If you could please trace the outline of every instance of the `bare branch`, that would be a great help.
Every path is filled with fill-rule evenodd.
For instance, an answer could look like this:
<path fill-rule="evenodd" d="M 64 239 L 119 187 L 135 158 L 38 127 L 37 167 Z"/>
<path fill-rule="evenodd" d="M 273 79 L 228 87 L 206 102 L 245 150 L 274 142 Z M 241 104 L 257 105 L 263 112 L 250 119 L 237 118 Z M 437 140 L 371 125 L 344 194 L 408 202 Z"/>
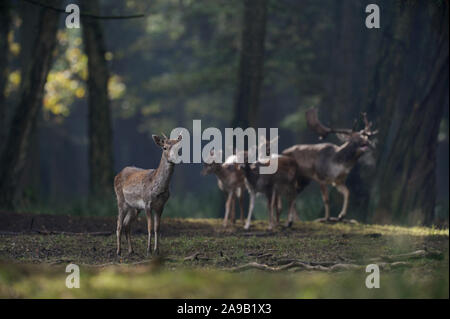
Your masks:
<path fill-rule="evenodd" d="M 80 11 L 80 16 L 96 19 L 111 20 L 128 19 L 141 18 L 146 16 L 144 14 L 140 14 L 121 16 L 101 16 L 89 13 L 81 12 Z M 28 3 L 48 9 L 52 10 L 56 12 L 60 13 L 69 14 L 63 9 L 58 8 L 48 5 L 47 5 L 35 0 L 22 0 Z"/>

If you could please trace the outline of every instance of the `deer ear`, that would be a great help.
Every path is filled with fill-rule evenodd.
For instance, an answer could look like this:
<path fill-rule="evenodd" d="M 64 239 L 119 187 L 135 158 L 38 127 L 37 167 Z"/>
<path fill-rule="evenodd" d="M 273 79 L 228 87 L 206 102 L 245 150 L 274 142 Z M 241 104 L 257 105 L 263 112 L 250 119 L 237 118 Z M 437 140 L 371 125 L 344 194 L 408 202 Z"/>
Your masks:
<path fill-rule="evenodd" d="M 177 139 L 177 141 L 181 141 L 182 139 L 182 134 L 180 133 Z"/>
<path fill-rule="evenodd" d="M 152 135 L 152 137 L 155 143 L 156 144 L 161 147 L 163 147 L 163 139 L 160 137 L 156 135 Z"/>
<path fill-rule="evenodd" d="M 350 137 L 350 135 L 338 133 L 336 135 L 340 141 L 345 143 L 345 142 L 349 141 Z"/>
<path fill-rule="evenodd" d="M 271 144 L 275 142 L 279 139 L 279 135 L 277 135 L 277 136 L 273 138 L 270 142 Z"/>

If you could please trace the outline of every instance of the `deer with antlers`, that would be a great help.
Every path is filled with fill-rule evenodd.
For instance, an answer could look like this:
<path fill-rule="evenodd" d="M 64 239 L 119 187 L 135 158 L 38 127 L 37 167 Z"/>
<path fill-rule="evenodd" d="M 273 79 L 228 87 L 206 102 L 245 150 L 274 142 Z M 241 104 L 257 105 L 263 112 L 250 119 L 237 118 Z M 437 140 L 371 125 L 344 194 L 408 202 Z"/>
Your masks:
<path fill-rule="evenodd" d="M 372 130 L 372 123 L 368 121 L 366 114 L 362 114 L 365 125 L 364 129 L 357 131 L 354 129 L 335 129 L 324 126 L 318 119 L 317 109 L 309 109 L 306 113 L 306 117 L 309 128 L 318 134 L 321 139 L 332 133 L 345 143 L 340 146 L 330 143 L 295 145 L 283 151 L 282 154 L 293 157 L 296 161 L 299 170 L 299 174 L 305 178 L 313 180 L 319 183 L 325 208 L 325 215 L 324 220 L 330 220 L 329 198 L 328 185 L 332 185 L 342 194 L 344 199 L 342 209 L 338 216 L 338 220 L 342 220 L 347 212 L 349 196 L 350 193 L 345 184 L 346 178 L 360 157 L 371 149 L 375 149 L 375 143 L 369 139 L 378 133 Z"/>
<path fill-rule="evenodd" d="M 163 210 L 166 203 L 169 198 L 169 186 L 177 156 L 179 143 L 183 139 L 180 134 L 177 139 L 168 139 L 163 133 L 163 137 L 152 135 L 154 142 L 163 149 L 162 154 L 158 169 L 144 169 L 133 167 L 126 167 L 114 178 L 114 187 L 117 199 L 118 209 L 117 232 L 117 255 L 121 254 L 121 235 L 124 228 L 128 244 L 128 251 L 131 255 L 133 251 L 131 243 L 131 223 L 137 216 L 139 210 L 145 210 L 147 221 L 148 231 L 147 254 L 151 253 L 151 238 L 153 213 L 155 213 L 154 218 L 154 250 L 155 254 L 159 254 L 159 237 L 160 221 Z"/>

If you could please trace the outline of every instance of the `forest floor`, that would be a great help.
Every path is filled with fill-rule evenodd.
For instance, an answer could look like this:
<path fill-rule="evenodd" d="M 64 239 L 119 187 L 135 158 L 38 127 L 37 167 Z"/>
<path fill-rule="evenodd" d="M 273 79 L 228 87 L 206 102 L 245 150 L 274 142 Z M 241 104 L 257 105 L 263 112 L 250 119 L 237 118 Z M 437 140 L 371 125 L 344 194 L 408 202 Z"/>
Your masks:
<path fill-rule="evenodd" d="M 251 230 L 245 231 L 241 222 L 224 229 L 219 219 L 162 219 L 161 232 L 161 257 L 146 257 L 146 222 L 142 215 L 134 224 L 133 243 L 135 254 L 127 257 L 127 244 L 123 239 L 123 257 L 116 257 L 115 217 L 78 217 L 55 215 L 40 215 L 0 212 L 0 298 L 17 297 L 33 298 L 124 297 L 165 298 L 449 298 L 449 230 L 420 227 L 408 227 L 339 223 L 297 222 L 290 228 L 279 226 L 269 233 L 266 221 L 254 221 Z M 80 289 L 66 289 L 66 266 L 71 263 L 80 265 Z M 380 289 L 366 288 L 367 264 L 377 264 L 380 269 Z"/>

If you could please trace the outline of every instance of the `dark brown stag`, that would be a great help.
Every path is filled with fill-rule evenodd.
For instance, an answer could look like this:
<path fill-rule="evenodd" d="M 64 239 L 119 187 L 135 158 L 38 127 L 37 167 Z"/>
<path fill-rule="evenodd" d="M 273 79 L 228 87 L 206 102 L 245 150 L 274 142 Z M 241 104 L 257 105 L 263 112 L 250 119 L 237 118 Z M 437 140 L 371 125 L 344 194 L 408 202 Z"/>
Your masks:
<path fill-rule="evenodd" d="M 375 143 L 369 139 L 378 132 L 371 130 L 372 124 L 369 122 L 365 113 L 361 114 L 365 125 L 364 129 L 357 131 L 353 129 L 335 129 L 324 126 L 318 119 L 317 109 L 309 109 L 306 113 L 307 123 L 310 129 L 314 131 L 322 138 L 332 133 L 336 134 L 343 144 L 339 146 L 331 143 L 307 144 L 303 144 L 295 145 L 283 151 L 282 154 L 291 156 L 296 160 L 299 170 L 299 174 L 306 178 L 314 180 L 319 183 L 325 208 L 325 220 L 330 220 L 329 197 L 328 185 L 334 186 L 343 196 L 344 200 L 341 212 L 338 216 L 338 220 L 342 220 L 346 214 L 348 206 L 349 191 L 345 184 L 346 178 L 360 157 L 371 149 L 375 149 Z"/>

